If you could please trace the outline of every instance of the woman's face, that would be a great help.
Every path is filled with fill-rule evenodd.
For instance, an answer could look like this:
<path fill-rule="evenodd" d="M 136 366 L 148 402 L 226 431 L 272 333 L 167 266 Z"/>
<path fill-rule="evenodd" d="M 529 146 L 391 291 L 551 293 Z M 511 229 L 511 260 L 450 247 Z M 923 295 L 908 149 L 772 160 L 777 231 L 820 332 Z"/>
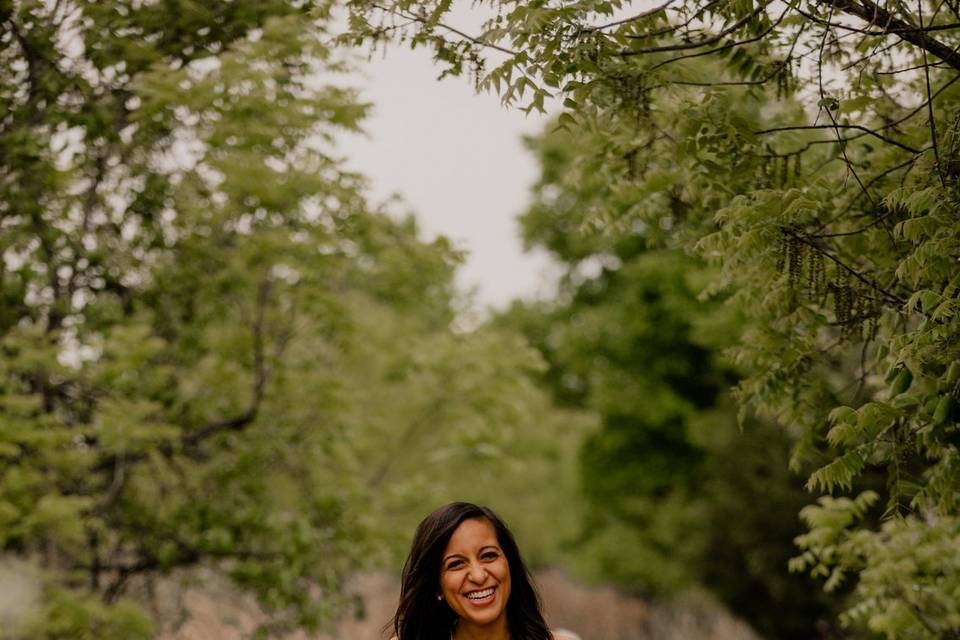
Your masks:
<path fill-rule="evenodd" d="M 451 537 L 443 553 L 440 574 L 441 594 L 446 602 L 460 618 L 461 624 L 469 623 L 481 626 L 506 623 L 506 604 L 510 595 L 510 575 L 509 564 L 499 544 L 494 527 L 486 518 L 467 519 L 460 524 Z"/>

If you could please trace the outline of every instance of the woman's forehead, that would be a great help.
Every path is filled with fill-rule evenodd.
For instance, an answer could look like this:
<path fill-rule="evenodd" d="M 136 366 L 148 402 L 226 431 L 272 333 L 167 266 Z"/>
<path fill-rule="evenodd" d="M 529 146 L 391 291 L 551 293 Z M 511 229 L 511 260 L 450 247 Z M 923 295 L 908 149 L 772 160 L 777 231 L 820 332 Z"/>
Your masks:
<path fill-rule="evenodd" d="M 485 518 L 472 518 L 462 522 L 453 533 L 444 551 L 444 556 L 456 553 L 474 552 L 488 546 L 499 547 L 496 530 L 490 521 Z"/>

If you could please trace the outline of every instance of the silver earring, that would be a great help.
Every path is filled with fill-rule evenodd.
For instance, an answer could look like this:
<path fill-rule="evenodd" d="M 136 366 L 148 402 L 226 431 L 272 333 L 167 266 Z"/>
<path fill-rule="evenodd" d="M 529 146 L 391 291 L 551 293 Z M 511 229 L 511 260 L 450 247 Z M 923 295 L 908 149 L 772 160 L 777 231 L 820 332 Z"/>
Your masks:
<path fill-rule="evenodd" d="M 443 600 L 443 596 L 439 594 L 437 596 L 437 601 L 441 601 Z"/>

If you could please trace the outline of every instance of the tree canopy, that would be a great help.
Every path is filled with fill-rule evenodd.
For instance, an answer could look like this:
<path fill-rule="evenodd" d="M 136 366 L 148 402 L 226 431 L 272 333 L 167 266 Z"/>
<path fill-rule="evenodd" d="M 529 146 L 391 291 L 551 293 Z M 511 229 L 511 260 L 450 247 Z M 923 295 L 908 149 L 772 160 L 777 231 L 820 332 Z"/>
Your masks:
<path fill-rule="evenodd" d="M 608 197 L 602 175 L 579 180 L 579 158 L 601 139 L 585 132 L 553 131 L 529 142 L 542 167 L 532 204 L 520 218 L 526 242 L 548 248 L 566 269 L 556 298 L 535 303 L 518 302 L 498 320 L 519 327 L 549 363 L 543 379 L 560 404 L 597 412 L 601 425 L 588 433 L 580 452 L 581 482 L 585 500 L 579 535 L 571 540 L 567 562 L 579 575 L 652 597 L 669 598 L 692 588 L 706 587 L 765 637 L 805 639 L 835 626 L 836 603 L 811 585 L 806 576 L 787 573 L 787 560 L 796 552 L 792 539 L 802 531 L 795 515 L 808 499 L 799 478 L 786 469 L 792 438 L 766 420 L 749 419 L 740 431 L 729 388 L 741 375 L 723 353 L 736 341 L 745 316 L 721 299 L 699 302 L 696 294 L 716 275 L 713 268 L 677 249 L 649 246 L 643 236 L 631 231 L 583 239 L 576 231 L 594 201 Z"/>
<path fill-rule="evenodd" d="M 734 554 L 766 543 L 729 526 L 719 548 L 690 528 L 742 516 L 728 495 L 762 496 L 758 478 L 776 478 L 777 514 L 799 508 L 780 462 L 783 446 L 817 500 L 799 510 L 807 529 L 798 537 L 792 569 L 823 578 L 826 590 L 846 593 L 844 622 L 894 639 L 960 636 L 960 409 L 958 178 L 960 174 L 960 6 L 953 2 L 668 0 L 659 5 L 604 0 L 475 2 L 486 23 L 476 33 L 456 24 L 452 0 L 349 0 L 345 44 L 431 46 L 443 74 L 466 74 L 520 110 L 555 110 L 557 135 L 541 139 L 542 178 L 524 222 L 527 241 L 551 249 L 567 266 L 560 299 L 545 308 L 521 307 L 474 331 L 458 327 L 453 275 L 460 256 L 445 240 L 423 241 L 414 222 L 366 201 L 364 178 L 344 169 L 334 146 L 339 132 L 357 129 L 367 109 L 339 75 L 348 67 L 330 32 L 338 2 L 277 0 L 10 0 L 0 3 L 0 401 L 0 550 L 36 559 L 45 571 L 41 612 L 8 634 L 45 638 L 148 638 L 158 629 L 146 606 L 154 579 L 203 566 L 226 574 L 269 614 L 259 636 L 316 628 L 352 603 L 342 584 L 349 573 L 398 551 L 396 532 L 443 498 L 509 499 L 505 514 L 542 558 L 561 553 L 570 536 L 620 580 L 664 589 L 692 578 L 712 583 L 729 600 L 716 574 L 752 557 L 751 579 L 787 594 L 787 584 L 767 569 L 780 553 Z M 573 463 L 582 434 L 583 508 L 598 537 L 576 540 L 580 502 L 570 481 L 553 487 L 550 470 Z M 617 565 L 608 550 L 624 538 L 635 542 L 645 562 Z M 732 384 L 745 434 L 739 445 L 723 387 Z M 783 517 L 753 510 L 749 520 L 762 529 Z M 529 486 L 538 479 L 550 488 L 534 510 Z M 707 548 L 718 560 L 690 575 Z M 543 381 L 563 406 L 554 406 L 535 381 Z"/>
<path fill-rule="evenodd" d="M 154 581 L 201 567 L 227 575 L 268 613 L 259 638 L 298 628 L 311 630 L 355 608 L 343 578 L 389 558 L 405 540 L 394 533 L 453 493 L 481 496 L 470 480 L 499 468 L 506 483 L 523 473 L 510 450 L 531 451 L 527 471 L 571 448 L 530 429 L 550 417 L 547 399 L 530 378 L 543 364 L 519 337 L 495 329 L 461 330 L 453 322 L 460 304 L 452 280 L 461 256 L 443 238 L 425 242 L 413 220 L 367 203 L 364 177 L 344 170 L 333 146 L 340 131 L 356 130 L 367 109 L 342 79 L 343 57 L 329 45 L 330 2 L 99 2 L 0 2 L 0 239 L 0 550 L 38 561 L 44 571 L 41 610 L 21 628 L 0 630 L 2 637 L 131 639 L 153 637 L 159 628 L 148 607 Z"/>
<path fill-rule="evenodd" d="M 957 216 L 960 8 L 953 2 L 877 3 L 870 0 L 828 2 L 670 1 L 654 6 L 620 1 L 474 3 L 485 12 L 485 25 L 474 33 L 452 22 L 451 1 L 354 1 L 349 39 L 358 42 L 408 41 L 414 46 L 431 46 L 444 73 L 472 73 L 481 88 L 498 92 L 506 104 L 531 111 L 557 107 L 558 127 L 595 134 L 599 142 L 582 151 L 573 180 L 603 186 L 603 194 L 587 203 L 581 219 L 570 220 L 560 206 L 550 241 L 590 255 L 612 237 L 635 236 L 651 247 L 684 247 L 717 264 L 720 273 L 700 292 L 706 298 L 724 292 L 748 319 L 731 356 L 745 374 L 735 389 L 743 413 L 776 419 L 794 439 L 793 467 L 806 470 L 810 491 L 826 494 L 800 512 L 810 529 L 801 538 L 793 568 L 825 577 L 827 590 L 851 580 L 855 590 L 844 620 L 893 638 L 944 637 L 960 633 L 957 556 L 944 550 L 958 544 L 958 317 L 960 226 Z M 881 469 L 885 486 L 867 488 L 864 473 Z"/>

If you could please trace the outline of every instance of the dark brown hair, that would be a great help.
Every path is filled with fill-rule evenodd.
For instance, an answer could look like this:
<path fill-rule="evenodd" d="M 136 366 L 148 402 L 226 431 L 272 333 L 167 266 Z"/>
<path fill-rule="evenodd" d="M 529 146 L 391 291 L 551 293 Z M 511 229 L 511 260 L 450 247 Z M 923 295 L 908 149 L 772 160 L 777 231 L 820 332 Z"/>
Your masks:
<path fill-rule="evenodd" d="M 391 625 L 398 640 L 450 640 L 458 616 L 445 602 L 435 597 L 440 589 L 439 579 L 443 552 L 456 529 L 467 519 L 485 519 L 491 523 L 509 566 L 511 585 L 510 595 L 506 607 L 507 622 L 512 640 L 550 640 L 551 636 L 542 615 L 540 600 L 528 570 L 522 560 L 515 539 L 503 521 L 489 508 L 465 502 L 454 502 L 439 508 L 425 518 L 417 528 L 411 548 L 403 568 L 400 601 Z"/>

